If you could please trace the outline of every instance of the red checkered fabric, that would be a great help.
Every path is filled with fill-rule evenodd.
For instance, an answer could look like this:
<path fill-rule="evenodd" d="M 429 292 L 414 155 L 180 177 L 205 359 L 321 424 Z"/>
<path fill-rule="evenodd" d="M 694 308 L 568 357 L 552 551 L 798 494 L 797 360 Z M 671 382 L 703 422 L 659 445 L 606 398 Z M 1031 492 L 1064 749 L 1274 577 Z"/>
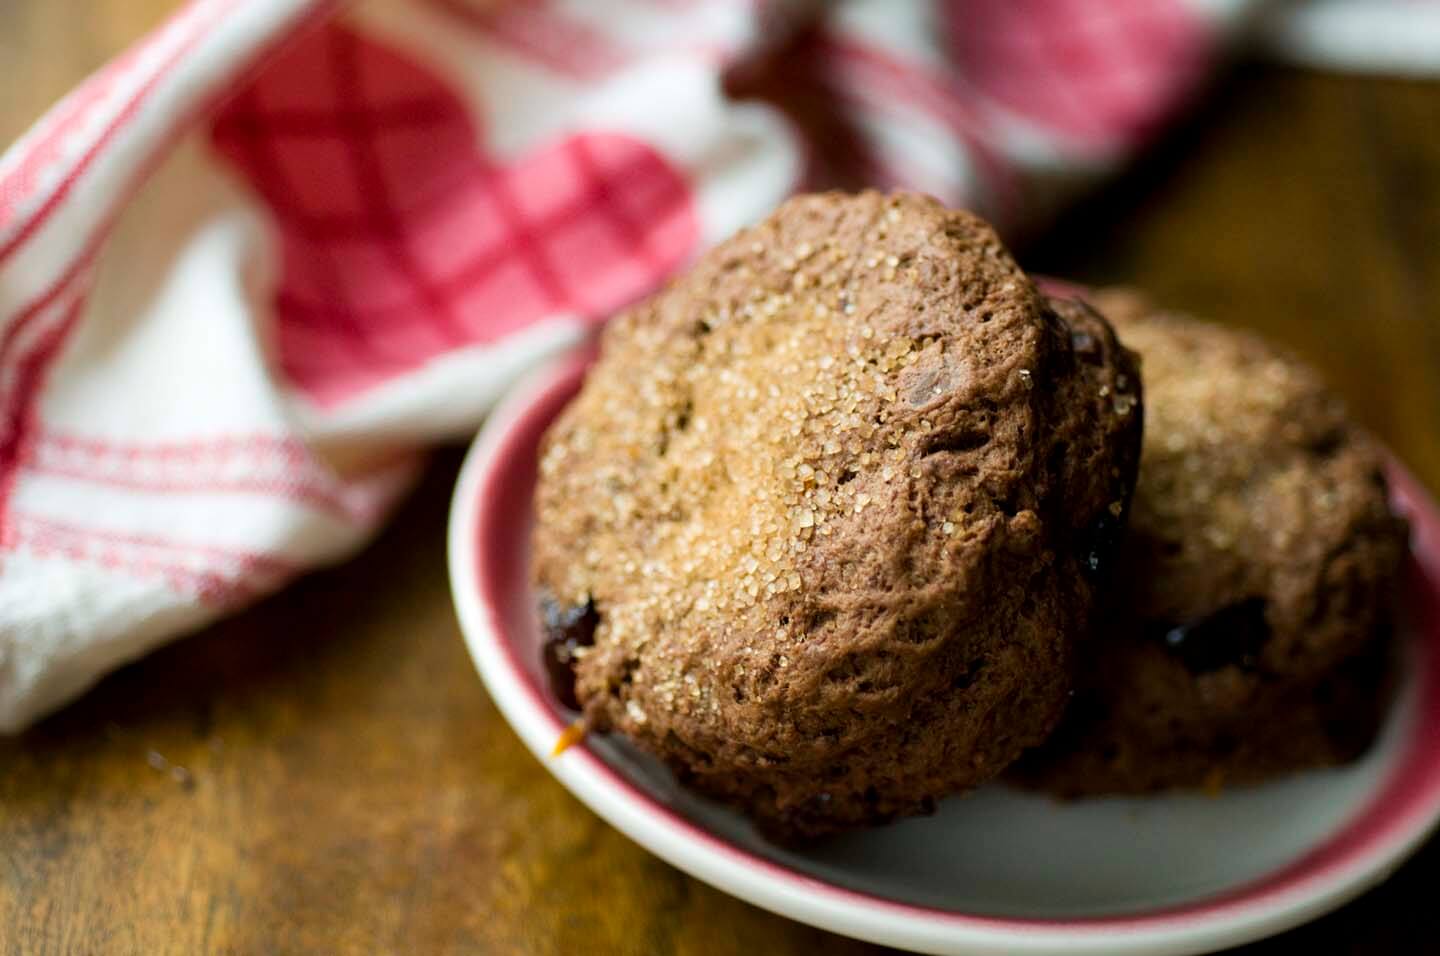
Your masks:
<path fill-rule="evenodd" d="M 697 228 L 690 191 L 681 175 L 647 144 L 625 135 L 589 132 L 546 143 L 524 156 L 503 158 L 488 154 L 475 117 L 434 74 L 394 50 L 344 27 L 332 24 L 294 47 L 216 118 L 213 140 L 266 201 L 282 228 L 283 284 L 276 296 L 278 361 L 288 378 L 320 405 L 332 405 L 466 343 L 492 341 L 546 316 L 567 313 L 597 320 L 646 290 L 675 268 L 695 245 Z"/>
<path fill-rule="evenodd" d="M 548 2 L 495 4 L 486 0 L 424 0 L 455 19 L 460 24 L 515 55 L 527 58 L 561 75 L 583 80 L 597 79 L 613 73 L 633 60 L 636 52 L 626 48 L 615 38 L 566 16 Z"/>
<path fill-rule="evenodd" d="M 946 25 L 956 71 L 976 95 L 990 99 L 1043 128 L 1099 149 L 1131 144 L 1152 132 L 1197 82 L 1213 48 L 1213 33 L 1185 0 L 951 0 L 945 6 Z"/>

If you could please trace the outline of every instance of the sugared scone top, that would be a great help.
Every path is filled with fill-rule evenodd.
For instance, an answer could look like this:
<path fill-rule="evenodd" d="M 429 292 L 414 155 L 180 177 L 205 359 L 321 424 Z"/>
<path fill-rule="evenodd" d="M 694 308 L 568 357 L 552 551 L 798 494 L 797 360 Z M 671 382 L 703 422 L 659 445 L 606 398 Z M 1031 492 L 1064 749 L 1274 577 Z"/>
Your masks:
<path fill-rule="evenodd" d="M 547 436 L 542 456 L 535 557 L 537 585 L 564 606 L 593 601 L 599 617 L 593 648 L 580 652 L 579 697 L 597 726 L 616 726 L 695 769 L 782 766 L 797 778 L 859 764 L 843 755 L 885 745 L 903 756 L 909 744 L 893 730 L 956 681 L 974 688 L 964 698 L 993 712 L 1031 699 L 1031 715 L 975 748 L 979 725 L 952 737 L 965 766 L 925 772 L 972 779 L 1013 756 L 1016 740 L 1033 738 L 1063 704 L 1068 643 L 1092 600 L 1083 570 L 1113 536 L 1133 482 L 1140 414 L 1136 371 L 1102 319 L 1075 305 L 1063 317 L 1040 295 L 983 221 L 917 195 L 802 196 L 710 252 L 672 286 L 613 322 L 585 388 Z M 784 804 L 791 784 L 770 779 L 771 799 Z M 879 778 L 858 787 L 885 791 Z"/>

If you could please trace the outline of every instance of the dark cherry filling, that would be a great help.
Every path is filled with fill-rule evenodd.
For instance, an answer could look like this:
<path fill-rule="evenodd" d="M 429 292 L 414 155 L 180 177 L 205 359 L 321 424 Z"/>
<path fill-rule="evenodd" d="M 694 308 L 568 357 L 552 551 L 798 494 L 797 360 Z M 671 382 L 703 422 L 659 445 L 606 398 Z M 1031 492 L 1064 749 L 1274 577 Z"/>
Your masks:
<path fill-rule="evenodd" d="M 581 605 L 564 605 L 548 593 L 542 593 L 539 602 L 540 617 L 545 639 L 542 646 L 542 660 L 552 693 L 560 703 L 573 710 L 580 709 L 575 684 L 576 649 L 593 645 L 599 617 L 591 598 Z"/>
<path fill-rule="evenodd" d="M 1202 674 L 1230 666 L 1253 668 L 1257 663 L 1264 644 L 1271 634 L 1265 618 L 1266 602 L 1263 598 L 1248 598 L 1201 618 L 1178 625 L 1166 624 L 1153 625 L 1152 634 L 1193 673 Z"/>

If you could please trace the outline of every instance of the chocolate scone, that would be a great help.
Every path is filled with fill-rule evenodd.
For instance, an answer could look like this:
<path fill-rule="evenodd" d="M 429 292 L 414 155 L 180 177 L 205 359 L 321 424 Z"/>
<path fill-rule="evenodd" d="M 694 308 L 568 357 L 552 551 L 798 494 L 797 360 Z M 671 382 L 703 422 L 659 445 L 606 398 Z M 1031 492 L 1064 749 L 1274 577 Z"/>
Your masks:
<path fill-rule="evenodd" d="M 575 695 L 591 729 L 621 731 L 703 790 L 747 808 L 772 834 L 800 838 L 930 809 L 935 799 L 986 781 L 1051 731 L 1070 692 L 1071 643 L 1086 625 L 1133 488 L 1142 413 L 1136 367 L 1099 314 L 1070 302 L 1051 308 L 980 219 L 920 196 L 869 194 L 801 196 L 707 254 L 672 286 L 614 321 L 582 391 L 544 439 L 536 504 L 534 571 L 555 674 L 575 664 Z"/>
<path fill-rule="evenodd" d="M 1127 344 L 1141 355 L 1148 415 L 1139 484 L 1111 598 L 1113 606 L 1080 652 L 1076 700 L 1056 736 L 1015 768 L 1016 779 L 1070 796 L 1253 782 L 1287 771 L 1347 762 L 1366 750 L 1383 717 L 1390 666 L 1389 620 L 1406 539 L 1405 524 L 1390 512 L 1380 451 L 1314 371 L 1253 335 L 1162 312 L 1131 291 L 1109 289 L 1093 297 Z"/>

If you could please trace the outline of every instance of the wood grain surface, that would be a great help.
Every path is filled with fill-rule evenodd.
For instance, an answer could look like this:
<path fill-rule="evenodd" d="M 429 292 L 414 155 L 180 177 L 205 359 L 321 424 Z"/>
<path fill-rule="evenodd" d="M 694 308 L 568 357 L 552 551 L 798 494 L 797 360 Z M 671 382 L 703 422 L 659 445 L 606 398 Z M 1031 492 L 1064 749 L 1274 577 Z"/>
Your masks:
<path fill-rule="evenodd" d="M 314 576 L 252 610 L 118 672 L 72 708 L 0 748 L 0 953 L 65 954 L 518 953 L 771 954 L 879 952 L 757 910 L 684 876 L 634 846 L 576 802 L 526 753 L 487 699 L 463 649 L 447 593 L 443 530 L 459 453 L 445 452 L 388 532 L 355 562 Z M 1267 332 L 1322 366 L 1369 424 L 1435 489 L 1440 479 L 1440 84 L 1324 76 L 1238 64 L 1191 118 L 1116 185 L 1070 211 L 1058 227 L 1020 251 L 1028 266 L 1093 282 L 1129 280 L 1173 305 Z M 171 0 L 3 0 L 0 4 L 0 140 L 8 142 L 70 85 L 159 19 Z M 1431 844 L 1383 887 L 1322 921 L 1244 951 L 1252 954 L 1435 952 L 1430 910 L 1440 872 L 1440 844 Z"/>

